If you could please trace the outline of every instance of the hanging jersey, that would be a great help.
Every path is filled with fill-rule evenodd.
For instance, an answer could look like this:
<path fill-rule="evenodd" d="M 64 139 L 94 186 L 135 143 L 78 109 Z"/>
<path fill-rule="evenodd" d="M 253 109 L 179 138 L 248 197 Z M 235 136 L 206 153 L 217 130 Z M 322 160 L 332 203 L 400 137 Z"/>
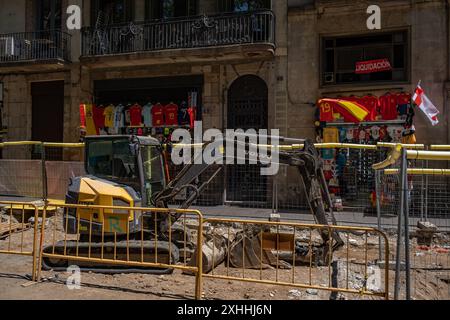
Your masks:
<path fill-rule="evenodd" d="M 112 128 L 114 127 L 115 117 L 115 107 L 112 105 L 110 105 L 103 110 L 104 123 L 104 127 L 108 128 Z"/>
<path fill-rule="evenodd" d="M 411 102 L 411 94 L 407 93 L 399 93 L 397 97 L 397 103 L 400 105 L 409 105 Z"/>
<path fill-rule="evenodd" d="M 366 131 L 364 129 L 360 129 L 359 132 L 359 140 L 362 141 L 366 140 L 367 136 L 366 135 Z"/>
<path fill-rule="evenodd" d="M 378 98 L 374 96 L 369 95 L 364 97 L 363 96 L 362 101 L 363 105 L 369 110 L 369 115 L 367 119 L 365 120 L 369 121 L 373 121 L 376 120 L 377 115 L 377 111 L 379 103 L 379 102 Z"/>
<path fill-rule="evenodd" d="M 323 137 L 324 143 L 338 143 L 339 141 L 339 130 L 336 128 L 325 128 L 323 133 Z"/>
<path fill-rule="evenodd" d="M 333 113 L 333 109 L 332 105 L 328 102 L 324 101 L 322 101 L 319 103 L 320 115 L 320 121 L 323 122 L 330 122 L 334 121 Z"/>
<path fill-rule="evenodd" d="M 105 127 L 105 123 L 104 108 L 102 107 L 98 107 L 94 105 L 93 108 L 93 110 L 94 122 L 97 129 L 97 133 L 100 134 L 100 129 L 104 128 Z"/>
<path fill-rule="evenodd" d="M 152 107 L 153 107 L 151 103 L 149 103 L 145 105 L 142 110 L 142 114 L 145 126 L 148 127 L 152 127 L 153 123 L 152 122 Z"/>
<path fill-rule="evenodd" d="M 377 126 L 373 126 L 371 129 L 371 133 L 372 137 L 374 140 L 378 140 L 380 137 L 380 130 L 381 128 Z"/>
<path fill-rule="evenodd" d="M 343 100 L 353 102 L 360 104 L 363 104 L 364 102 L 364 100 L 362 98 L 354 96 L 349 96 L 351 97 L 344 97 L 339 99 Z"/>
<path fill-rule="evenodd" d="M 127 108 L 124 113 L 125 113 L 125 123 L 126 125 L 130 125 L 131 123 L 130 107 L 131 106 L 128 106 L 128 110 Z"/>
<path fill-rule="evenodd" d="M 410 106 L 411 100 L 411 94 L 405 93 L 401 93 L 397 96 L 398 110 L 399 114 L 403 116 L 407 115 L 408 114 L 408 110 Z"/>
<path fill-rule="evenodd" d="M 325 160 L 333 160 L 335 157 L 335 149 L 322 149 L 322 159 Z"/>
<path fill-rule="evenodd" d="M 343 143 L 344 142 L 345 142 L 347 134 L 347 129 L 345 128 L 340 128 L 338 129 L 339 131 L 339 142 Z"/>
<path fill-rule="evenodd" d="M 178 125 L 178 106 L 175 104 L 171 103 L 164 108 L 165 120 L 165 124 L 168 126 L 174 126 Z"/>
<path fill-rule="evenodd" d="M 184 100 L 180 105 L 178 112 L 178 121 L 179 125 L 189 125 L 190 123 L 190 119 L 188 109 L 188 105 Z"/>
<path fill-rule="evenodd" d="M 139 104 L 135 104 L 129 109 L 130 117 L 130 122 L 131 126 L 141 126 L 142 124 L 142 108 Z"/>
<path fill-rule="evenodd" d="M 89 135 L 97 135 L 97 131 L 95 126 L 93 110 L 93 105 L 91 104 L 87 104 L 85 105 L 86 123 L 86 134 Z"/>
<path fill-rule="evenodd" d="M 354 138 L 354 129 L 350 128 L 346 130 L 346 138 L 348 141 L 352 141 Z"/>
<path fill-rule="evenodd" d="M 388 94 L 381 97 L 380 98 L 380 111 L 383 120 L 396 120 L 398 115 L 397 108 L 397 95 L 393 94 Z"/>
<path fill-rule="evenodd" d="M 154 106 L 153 107 L 151 111 L 152 112 L 152 116 L 153 126 L 155 127 L 159 127 L 164 125 L 164 110 L 163 106 L 159 103 Z"/>
<path fill-rule="evenodd" d="M 114 128 L 119 129 L 125 127 L 124 108 L 125 108 L 124 106 L 120 104 L 121 105 L 116 106 L 114 116 Z"/>
<path fill-rule="evenodd" d="M 86 127 L 86 108 L 84 104 L 80 104 L 80 127 L 85 129 Z"/>

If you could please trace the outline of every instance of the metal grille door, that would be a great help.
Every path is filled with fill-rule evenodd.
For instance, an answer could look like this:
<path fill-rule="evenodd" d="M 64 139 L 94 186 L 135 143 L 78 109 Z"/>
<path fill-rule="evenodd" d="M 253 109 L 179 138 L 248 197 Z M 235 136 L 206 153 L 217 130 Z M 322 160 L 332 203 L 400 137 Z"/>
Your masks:
<path fill-rule="evenodd" d="M 267 86 L 263 80 L 256 76 L 249 75 L 238 78 L 231 86 L 229 90 L 228 103 L 228 129 L 254 129 L 256 130 L 268 128 L 268 91 Z M 268 179 L 260 174 L 260 165 L 231 165 L 226 168 L 227 175 L 226 179 L 227 185 L 227 202 L 243 205 L 248 205 L 265 207 L 270 205 L 267 201 L 267 192 L 272 189 L 268 185 Z"/>

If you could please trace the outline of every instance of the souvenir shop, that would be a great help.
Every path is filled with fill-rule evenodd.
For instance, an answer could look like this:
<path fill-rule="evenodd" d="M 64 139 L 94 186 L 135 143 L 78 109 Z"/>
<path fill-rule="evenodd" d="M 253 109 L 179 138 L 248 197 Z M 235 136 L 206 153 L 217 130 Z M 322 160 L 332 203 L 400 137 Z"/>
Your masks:
<path fill-rule="evenodd" d="M 330 98 L 324 97 L 317 102 L 316 117 L 315 125 L 316 129 L 317 142 L 330 143 L 375 144 L 379 142 L 386 142 L 412 144 L 416 143 L 414 122 L 415 106 L 412 102 L 411 94 L 404 92 L 389 92 L 381 96 L 377 96 L 370 94 L 363 96 L 341 96 Z M 341 149 L 322 149 L 322 156 L 324 163 L 324 172 L 329 185 L 330 192 L 335 196 L 342 198 L 347 203 L 351 202 L 356 206 L 360 205 L 373 210 L 375 202 L 375 180 L 374 173 L 371 167 L 375 163 L 383 160 L 386 155 L 381 153 L 368 150 L 356 150 L 345 148 Z"/>
<path fill-rule="evenodd" d="M 116 135 L 121 134 L 143 136 L 150 135 L 157 138 L 162 142 L 170 141 L 171 133 L 178 128 L 193 129 L 195 120 L 201 120 L 201 105 L 203 81 L 203 76 L 188 76 L 184 77 L 174 77 L 135 79 L 119 79 L 99 81 L 94 81 L 94 95 L 92 103 L 80 105 L 81 127 L 85 129 L 84 135 Z"/>

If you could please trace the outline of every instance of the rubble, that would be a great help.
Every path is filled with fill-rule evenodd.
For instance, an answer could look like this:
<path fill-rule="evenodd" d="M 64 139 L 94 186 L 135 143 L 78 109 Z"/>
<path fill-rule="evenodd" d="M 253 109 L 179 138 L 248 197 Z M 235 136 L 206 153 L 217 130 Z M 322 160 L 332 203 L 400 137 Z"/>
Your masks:
<path fill-rule="evenodd" d="M 302 293 L 298 290 L 290 290 L 289 292 L 289 296 L 292 297 L 301 297 L 302 295 Z"/>
<path fill-rule="evenodd" d="M 307 294 L 317 296 L 318 294 L 318 290 L 314 289 L 307 289 L 306 292 Z"/>
<path fill-rule="evenodd" d="M 388 265 L 389 270 L 391 270 L 395 271 L 396 269 L 396 261 L 390 261 L 389 260 Z M 378 261 L 377 264 L 378 267 L 382 269 L 386 268 L 385 267 L 385 261 Z M 400 267 L 401 271 L 405 271 L 406 269 L 406 264 L 403 262 L 401 262 Z"/>

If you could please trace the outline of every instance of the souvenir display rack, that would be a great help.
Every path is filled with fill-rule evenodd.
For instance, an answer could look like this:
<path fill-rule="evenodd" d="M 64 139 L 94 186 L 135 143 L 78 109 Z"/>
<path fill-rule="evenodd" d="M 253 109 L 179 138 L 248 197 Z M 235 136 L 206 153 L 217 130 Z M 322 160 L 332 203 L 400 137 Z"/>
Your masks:
<path fill-rule="evenodd" d="M 379 97 L 369 94 L 364 97 L 351 96 L 333 98 L 345 101 L 353 102 L 368 114 L 363 121 L 356 121 L 340 107 L 333 108 L 333 105 L 322 99 L 317 103 L 316 122 L 316 142 L 333 143 L 376 144 L 380 142 L 392 142 L 415 143 L 414 127 L 413 122 L 415 111 L 415 106 L 412 102 L 411 95 L 403 92 L 389 93 Z M 383 160 L 383 153 L 376 153 L 369 150 L 333 149 L 322 149 L 321 154 L 324 164 L 324 173 L 331 192 L 334 198 L 343 198 L 346 203 L 359 208 L 363 205 L 366 210 L 373 211 L 375 207 L 375 189 L 374 172 L 371 168 L 373 164 Z M 360 110 L 354 110 L 356 114 Z"/>

